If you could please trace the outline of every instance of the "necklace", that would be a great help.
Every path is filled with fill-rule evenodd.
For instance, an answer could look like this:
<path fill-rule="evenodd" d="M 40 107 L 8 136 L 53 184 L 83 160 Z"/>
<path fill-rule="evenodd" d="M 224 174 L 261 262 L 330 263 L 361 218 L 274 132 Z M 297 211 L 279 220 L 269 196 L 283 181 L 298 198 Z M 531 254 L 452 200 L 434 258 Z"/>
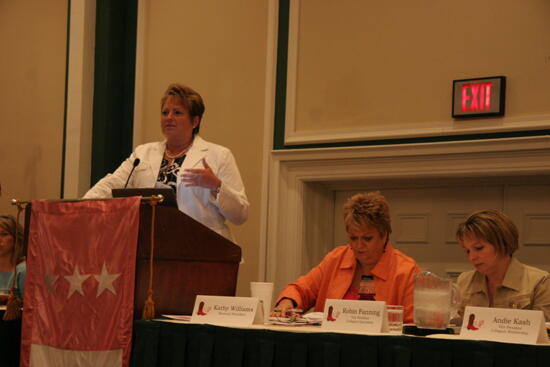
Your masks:
<path fill-rule="evenodd" d="M 168 148 L 165 149 L 165 156 L 169 159 L 173 159 L 177 158 L 181 156 L 187 152 L 191 146 L 191 144 L 190 144 L 182 150 L 174 154 L 169 153 Z"/>

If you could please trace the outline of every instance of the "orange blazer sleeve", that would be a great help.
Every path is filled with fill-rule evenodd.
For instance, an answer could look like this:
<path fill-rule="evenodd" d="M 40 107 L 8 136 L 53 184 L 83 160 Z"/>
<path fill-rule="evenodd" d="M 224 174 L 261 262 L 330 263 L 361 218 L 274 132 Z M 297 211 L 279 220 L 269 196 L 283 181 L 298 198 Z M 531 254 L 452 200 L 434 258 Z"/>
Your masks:
<path fill-rule="evenodd" d="M 300 277 L 295 281 L 287 285 L 277 299 L 278 304 L 282 298 L 289 298 L 293 300 L 297 303 L 297 307 L 306 311 L 315 306 L 315 311 L 323 311 L 325 300 L 329 298 L 341 299 L 349 287 L 352 281 L 356 263 L 355 257 L 350 247 L 348 245 L 338 247 L 325 256 L 322 262 L 305 275 Z"/>

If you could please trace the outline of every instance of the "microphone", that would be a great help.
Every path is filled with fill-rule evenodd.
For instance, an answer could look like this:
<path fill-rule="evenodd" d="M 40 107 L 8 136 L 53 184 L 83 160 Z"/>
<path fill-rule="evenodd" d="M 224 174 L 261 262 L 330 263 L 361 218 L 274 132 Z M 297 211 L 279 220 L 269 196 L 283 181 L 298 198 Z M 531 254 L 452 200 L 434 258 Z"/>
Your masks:
<path fill-rule="evenodd" d="M 127 180 L 124 186 L 124 190 L 127 187 L 129 180 L 136 167 L 139 165 L 140 161 L 140 159 L 138 158 L 136 158 L 133 163 L 133 166 L 129 175 L 128 176 Z"/>

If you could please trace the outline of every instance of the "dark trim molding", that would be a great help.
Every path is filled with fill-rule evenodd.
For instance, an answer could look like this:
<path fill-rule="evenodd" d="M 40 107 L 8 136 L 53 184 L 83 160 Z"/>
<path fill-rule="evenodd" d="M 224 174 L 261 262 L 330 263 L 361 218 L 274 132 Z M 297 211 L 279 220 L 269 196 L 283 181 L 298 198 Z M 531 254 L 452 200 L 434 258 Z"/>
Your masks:
<path fill-rule="evenodd" d="M 454 135 L 421 137 L 392 139 L 374 140 L 364 141 L 342 142 L 315 144 L 293 145 L 285 145 L 281 148 L 274 147 L 274 149 L 295 149 L 318 148 L 344 147 L 361 146 L 403 144 L 413 144 L 439 142 L 447 142 L 467 140 L 480 140 L 506 138 L 541 136 L 550 135 L 550 129 L 543 130 L 516 131 L 493 133 Z"/>
<path fill-rule="evenodd" d="M 289 23 L 289 14 L 290 0 L 280 0 L 279 3 L 278 28 L 277 49 L 276 82 L 275 106 L 274 127 L 274 132 L 273 143 L 274 149 L 285 149 L 284 143 L 285 127 L 286 99 L 287 74 L 288 58 L 288 45 Z"/>
<path fill-rule="evenodd" d="M 68 8 L 67 13 L 66 45 L 65 71 L 64 98 L 63 123 L 62 141 L 61 158 L 61 169 L 60 194 L 60 198 L 64 198 L 64 189 L 66 154 L 67 123 L 67 113 L 68 91 L 68 75 L 69 71 L 68 68 L 69 62 L 70 40 L 71 14 L 71 0 L 68 0 L 67 3 Z"/>
<path fill-rule="evenodd" d="M 114 171 L 132 150 L 135 73 L 137 18 L 137 0 L 97 0 L 96 7 L 95 69 L 94 76 L 92 151 L 91 185 L 94 184 L 107 173 Z"/>

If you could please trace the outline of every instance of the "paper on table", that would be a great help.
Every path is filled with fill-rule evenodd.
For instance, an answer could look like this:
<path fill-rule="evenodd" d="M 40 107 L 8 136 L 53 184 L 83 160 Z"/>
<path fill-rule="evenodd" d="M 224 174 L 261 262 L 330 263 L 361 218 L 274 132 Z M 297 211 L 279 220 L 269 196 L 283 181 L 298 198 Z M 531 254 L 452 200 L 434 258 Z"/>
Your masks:
<path fill-rule="evenodd" d="M 316 324 L 315 323 L 321 324 L 323 319 L 324 313 L 322 312 L 313 312 L 306 314 L 302 317 L 305 318 L 310 323 Z"/>
<path fill-rule="evenodd" d="M 189 321 L 191 320 L 191 316 L 189 315 L 170 315 L 165 314 L 161 315 L 161 316 L 172 319 L 183 321 Z"/>
<path fill-rule="evenodd" d="M 323 317 L 323 312 L 316 312 L 307 314 L 302 317 L 297 317 L 292 320 L 287 317 L 269 317 L 269 323 L 277 325 L 291 325 L 295 326 L 304 325 L 321 325 Z"/>

